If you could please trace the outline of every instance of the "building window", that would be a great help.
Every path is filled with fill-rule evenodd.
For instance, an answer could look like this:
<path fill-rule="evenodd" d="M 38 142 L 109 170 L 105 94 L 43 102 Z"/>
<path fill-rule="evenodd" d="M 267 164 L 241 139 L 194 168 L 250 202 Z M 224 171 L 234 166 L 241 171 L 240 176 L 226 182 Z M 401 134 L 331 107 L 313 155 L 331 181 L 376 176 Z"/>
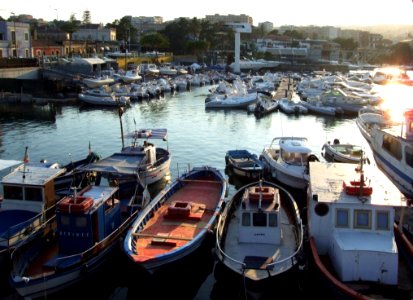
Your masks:
<path fill-rule="evenodd" d="M 11 38 L 14 43 L 16 40 L 16 32 L 15 31 L 11 31 Z"/>
<path fill-rule="evenodd" d="M 3 33 L 0 33 L 0 40 L 4 40 L 4 38 Z"/>
<path fill-rule="evenodd" d="M 29 40 L 29 36 L 28 33 L 25 33 L 25 41 L 28 41 Z"/>
<path fill-rule="evenodd" d="M 0 51 L 0 58 L 3 58 L 3 52 L 1 48 Z"/>
<path fill-rule="evenodd" d="M 340 208 L 336 210 L 336 227 L 343 228 L 348 228 L 349 226 L 349 210 L 347 209 Z"/>
<path fill-rule="evenodd" d="M 354 213 L 354 228 L 363 229 L 371 229 L 371 211 L 369 210 L 355 210 Z"/>
<path fill-rule="evenodd" d="M 29 58 L 29 49 L 25 49 L 25 54 L 26 58 Z"/>
<path fill-rule="evenodd" d="M 242 226 L 251 226 L 251 222 L 250 213 L 245 212 L 243 213 L 242 214 Z"/>
<path fill-rule="evenodd" d="M 386 230 L 386 231 L 390 229 L 389 214 L 389 212 L 387 211 L 378 211 L 376 214 L 376 229 L 379 230 Z"/>

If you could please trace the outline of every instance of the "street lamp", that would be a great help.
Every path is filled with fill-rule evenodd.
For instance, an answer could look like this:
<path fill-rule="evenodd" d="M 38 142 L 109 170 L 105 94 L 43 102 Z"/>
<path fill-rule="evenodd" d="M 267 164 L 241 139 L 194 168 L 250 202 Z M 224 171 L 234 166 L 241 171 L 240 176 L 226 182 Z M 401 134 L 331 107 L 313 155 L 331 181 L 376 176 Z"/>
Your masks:
<path fill-rule="evenodd" d="M 56 20 L 58 21 L 59 20 L 58 16 L 58 12 L 57 8 L 54 8 L 54 9 L 56 12 Z"/>
<path fill-rule="evenodd" d="M 15 19 L 15 15 L 12 11 L 11 14 L 12 16 L 13 14 L 13 19 L 14 33 L 14 37 L 12 34 L 12 38 L 14 49 L 15 53 L 15 57 L 17 57 L 17 37 L 16 28 Z"/>

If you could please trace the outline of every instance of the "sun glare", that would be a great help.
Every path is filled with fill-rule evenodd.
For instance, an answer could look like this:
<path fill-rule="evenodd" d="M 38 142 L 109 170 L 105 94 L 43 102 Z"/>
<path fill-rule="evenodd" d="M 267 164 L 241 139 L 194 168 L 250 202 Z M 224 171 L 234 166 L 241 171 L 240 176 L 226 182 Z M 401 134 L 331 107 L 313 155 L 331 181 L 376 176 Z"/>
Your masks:
<path fill-rule="evenodd" d="M 395 122 L 403 122 L 403 113 L 408 109 L 413 109 L 413 95 L 409 88 L 403 85 L 399 84 L 388 84 L 384 90 L 380 94 L 383 99 L 382 109 L 389 112 L 391 119 Z"/>

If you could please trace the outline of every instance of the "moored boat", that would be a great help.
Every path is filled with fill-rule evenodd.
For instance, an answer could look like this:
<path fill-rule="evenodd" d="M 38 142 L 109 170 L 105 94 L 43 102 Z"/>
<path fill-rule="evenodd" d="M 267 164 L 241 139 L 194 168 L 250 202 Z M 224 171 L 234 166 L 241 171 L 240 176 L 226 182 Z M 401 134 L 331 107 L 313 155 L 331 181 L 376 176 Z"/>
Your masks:
<path fill-rule="evenodd" d="M 148 205 L 136 219 L 128 232 L 124 242 L 124 250 L 130 262 L 139 266 L 151 273 L 162 267 L 178 261 L 193 252 L 201 246 L 210 232 L 214 230 L 218 215 L 222 208 L 227 188 L 227 183 L 220 171 L 211 167 L 206 166 L 202 167 L 196 167 L 176 179 L 165 187 Z"/>
<path fill-rule="evenodd" d="M 324 157 L 329 161 L 333 162 L 354 163 L 359 163 L 362 158 L 363 160 L 363 151 L 361 146 L 356 145 L 348 143 L 340 143 L 339 139 L 334 139 L 333 144 L 329 141 L 323 145 L 322 150 L 324 150 Z"/>
<path fill-rule="evenodd" d="M 374 126 L 370 128 L 370 145 L 376 162 L 379 167 L 405 195 L 411 198 L 413 197 L 413 162 L 412 158 L 413 154 L 413 110 L 408 110 L 404 112 L 404 120 L 402 124 L 384 127 Z"/>
<path fill-rule="evenodd" d="M 234 173 L 239 176 L 246 179 L 257 179 L 262 178 L 264 169 L 263 163 L 260 161 L 256 155 L 247 150 L 243 149 L 244 150 L 228 150 L 225 157 L 226 166 L 231 168 Z"/>
<path fill-rule="evenodd" d="M 122 150 L 100 160 L 79 168 L 79 171 L 106 173 L 118 172 L 125 175 L 137 175 L 142 184 L 146 185 L 150 185 L 162 179 L 170 171 L 171 155 L 168 148 L 158 147 L 148 141 L 156 139 L 167 141 L 167 129 L 141 129 L 129 133 L 124 137 L 131 139 L 131 144 L 128 146 L 123 146 Z M 141 144 L 140 140 L 144 140 Z"/>
<path fill-rule="evenodd" d="M 215 277 L 228 279 L 228 275 L 236 279 L 246 281 L 247 288 L 254 289 L 264 284 L 275 284 L 281 288 L 284 283 L 290 287 L 294 285 L 291 281 L 299 282 L 295 279 L 299 271 L 299 264 L 304 265 L 303 246 L 303 226 L 297 204 L 287 190 L 273 183 L 261 181 L 248 184 L 237 190 L 228 202 L 219 218 L 216 233 L 216 245 L 215 250 L 220 264 L 225 267 L 216 270 Z"/>
<path fill-rule="evenodd" d="M 119 248 L 120 239 L 129 227 L 136 216 L 149 199 L 145 198 L 143 187 L 137 182 L 140 188 L 133 189 L 134 194 L 124 193 L 121 186 L 89 186 L 78 193 L 64 197 L 57 205 L 55 216 L 49 220 L 41 229 L 42 234 L 35 239 L 15 249 L 12 255 L 12 269 L 10 277 L 10 283 L 20 296 L 28 298 L 50 295 L 59 291 L 70 287 L 79 282 L 96 274 L 106 264 Z"/>
<path fill-rule="evenodd" d="M 314 268 L 318 277 L 329 292 L 330 297 L 341 299 L 408 299 L 413 290 L 412 279 L 407 266 L 399 254 L 399 248 L 403 246 L 396 241 L 394 233 L 395 207 L 401 207 L 406 206 L 407 201 L 400 191 L 376 168 L 372 166 L 364 169 L 362 160 L 360 166 L 356 168 L 351 164 L 310 162 L 310 181 L 307 199 L 308 228 L 309 246 Z"/>
<path fill-rule="evenodd" d="M 275 137 L 269 146 L 265 146 L 260 156 L 260 160 L 263 161 L 265 170 L 272 178 L 277 180 L 281 183 L 293 188 L 300 189 L 306 188 L 309 180 L 308 173 L 308 165 L 309 161 L 319 160 L 313 152 L 311 148 L 309 148 L 307 138 L 303 137 Z"/>
<path fill-rule="evenodd" d="M 11 170 L 11 172 L 4 176 L 1 180 L 3 195 L 0 202 L 0 254 L 1 278 L 8 275 L 10 260 L 10 253 L 18 246 L 25 243 L 37 235 L 41 226 L 47 222 L 47 219 L 53 216 L 55 205 L 59 198 L 55 190 L 55 182 L 56 178 L 62 175 L 67 170 L 60 168 L 52 168 L 39 164 L 31 164 L 27 162 L 20 163 Z M 14 160 L 11 165 L 16 165 Z"/>

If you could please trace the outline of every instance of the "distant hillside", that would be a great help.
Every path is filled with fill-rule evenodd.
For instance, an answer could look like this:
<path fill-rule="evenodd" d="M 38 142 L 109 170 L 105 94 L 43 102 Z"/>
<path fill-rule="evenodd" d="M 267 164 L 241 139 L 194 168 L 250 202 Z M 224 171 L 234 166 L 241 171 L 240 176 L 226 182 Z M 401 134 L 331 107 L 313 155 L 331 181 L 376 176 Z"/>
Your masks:
<path fill-rule="evenodd" d="M 411 38 L 413 37 L 413 25 L 372 25 L 368 26 L 356 26 L 340 27 L 343 29 L 356 29 L 368 31 L 371 33 L 377 33 L 383 35 L 384 38 L 392 40 L 396 42 L 399 41 Z M 409 36 L 410 33 L 410 38 Z"/>

